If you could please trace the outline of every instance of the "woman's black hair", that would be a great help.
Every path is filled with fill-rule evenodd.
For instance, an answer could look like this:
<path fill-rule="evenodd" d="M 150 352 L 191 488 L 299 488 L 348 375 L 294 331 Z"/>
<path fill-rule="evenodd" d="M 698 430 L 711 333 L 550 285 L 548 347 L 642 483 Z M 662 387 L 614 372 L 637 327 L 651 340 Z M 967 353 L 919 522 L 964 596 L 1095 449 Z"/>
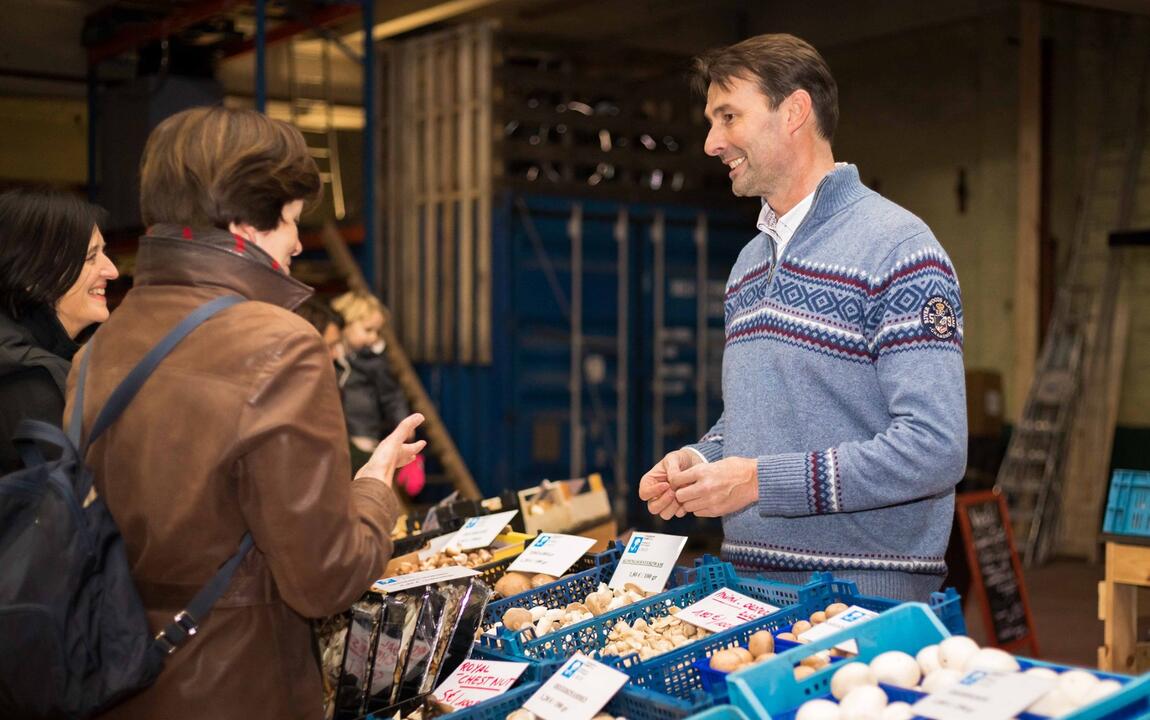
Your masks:
<path fill-rule="evenodd" d="M 106 215 L 104 211 L 73 194 L 47 188 L 9 190 L 0 194 L 0 310 L 15 318 L 24 314 L 28 309 L 40 305 L 51 307 L 70 289 L 80 276 L 94 229 L 104 222 Z"/>

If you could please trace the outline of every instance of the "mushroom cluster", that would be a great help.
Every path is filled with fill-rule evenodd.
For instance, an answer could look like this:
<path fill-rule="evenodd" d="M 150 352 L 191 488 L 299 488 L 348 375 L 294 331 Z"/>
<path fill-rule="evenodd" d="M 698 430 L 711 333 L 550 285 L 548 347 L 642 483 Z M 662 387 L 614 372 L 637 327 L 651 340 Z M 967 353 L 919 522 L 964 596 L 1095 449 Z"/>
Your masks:
<path fill-rule="evenodd" d="M 712 655 L 709 665 L 713 669 L 724 672 L 733 672 L 749 665 L 767 660 L 774 656 L 774 645 L 776 637 L 766 630 L 760 630 L 750 636 L 747 648 L 737 647 L 720 650 Z M 832 603 L 823 610 L 813 613 L 808 620 L 801 620 L 793 624 L 790 630 L 777 635 L 778 639 L 803 643 L 808 642 L 797 637 L 815 625 L 823 623 L 848 609 L 845 603 Z M 833 655 L 838 653 L 832 650 L 815 653 L 805 658 L 794 670 L 796 680 L 801 680 L 829 664 Z"/>
<path fill-rule="evenodd" d="M 469 552 L 465 552 L 454 546 L 448 545 L 441 551 L 417 562 L 405 561 L 400 563 L 395 574 L 396 576 L 441 568 L 459 566 L 473 568 L 493 561 L 494 557 L 488 549 L 481 549 Z"/>
<path fill-rule="evenodd" d="M 597 590 L 587 595 L 584 602 L 573 602 L 562 608 L 549 608 L 540 604 L 529 608 L 518 607 L 507 609 L 501 620 L 504 627 L 515 632 L 531 625 L 536 637 L 552 632 L 644 599 L 649 595 L 636 585 L 629 583 L 622 589 L 611 589 L 604 583 L 600 583 Z"/>
<path fill-rule="evenodd" d="M 631 623 L 621 620 L 615 624 L 609 632 L 606 644 L 599 651 L 599 656 L 623 656 L 634 653 L 638 654 L 641 660 L 646 660 L 712 634 L 710 631 L 695 626 L 676 617 L 681 608 L 670 606 L 667 614 L 649 620 L 640 618 Z"/>
<path fill-rule="evenodd" d="M 827 700 L 811 700 L 799 709 L 796 720 L 845 720 L 856 717 L 876 717 L 882 720 L 905 720 L 913 716 L 910 706 L 904 702 L 887 703 L 887 697 L 880 684 L 910 689 L 929 694 L 944 691 L 972 671 L 1020 672 L 1056 680 L 1055 686 L 1026 710 L 1029 714 L 1058 717 L 1095 702 L 1119 690 L 1121 686 L 1116 680 L 1103 680 L 1088 671 L 1073 669 L 1061 672 L 1045 667 L 1033 667 L 1024 671 L 1012 655 L 996 648 L 980 648 L 976 642 L 965 636 L 952 636 L 938 644 L 924 647 L 914 656 L 898 651 L 880 653 L 868 663 L 848 662 L 835 672 L 830 683 L 831 692 L 837 703 Z"/>

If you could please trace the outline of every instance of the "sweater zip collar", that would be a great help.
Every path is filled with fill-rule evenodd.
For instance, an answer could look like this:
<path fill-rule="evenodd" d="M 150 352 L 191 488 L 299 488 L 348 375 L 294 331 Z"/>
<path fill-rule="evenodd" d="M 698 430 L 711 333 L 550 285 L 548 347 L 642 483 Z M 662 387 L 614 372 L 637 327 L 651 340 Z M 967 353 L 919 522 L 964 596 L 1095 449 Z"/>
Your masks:
<path fill-rule="evenodd" d="M 768 233 L 764 233 L 770 243 L 772 262 L 766 281 L 768 285 L 772 281 L 778 266 L 784 258 L 786 249 L 792 249 L 801 237 L 804 229 L 811 225 L 812 218 L 816 218 L 820 221 L 831 216 L 865 196 L 873 192 L 861 184 L 856 166 L 846 163 L 836 163 L 835 167 L 822 178 L 816 188 L 810 209 L 795 230 L 782 255 L 776 256 L 776 243 Z"/>

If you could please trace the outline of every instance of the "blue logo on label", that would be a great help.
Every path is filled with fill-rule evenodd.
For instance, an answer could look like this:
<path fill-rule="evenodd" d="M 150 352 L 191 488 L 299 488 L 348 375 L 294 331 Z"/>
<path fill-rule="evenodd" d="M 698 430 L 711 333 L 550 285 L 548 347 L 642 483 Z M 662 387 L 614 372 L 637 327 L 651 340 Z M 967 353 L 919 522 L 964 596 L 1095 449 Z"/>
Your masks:
<path fill-rule="evenodd" d="M 471 518 L 465 523 L 464 529 L 468 529 L 472 528 L 478 524 L 479 520 L 478 518 Z"/>
<path fill-rule="evenodd" d="M 541 547 L 549 542 L 550 536 L 546 534 L 540 534 L 534 543 L 535 548 Z"/>
<path fill-rule="evenodd" d="M 382 580 L 378 581 L 378 584 L 383 585 L 396 583 L 398 579 L 394 578 L 389 578 Z"/>
<path fill-rule="evenodd" d="M 980 680 L 988 675 L 988 673 L 984 671 L 973 671 L 960 681 L 960 684 L 967 686 L 977 684 L 979 680 Z"/>
<path fill-rule="evenodd" d="M 865 618 L 866 614 L 859 610 L 853 610 L 842 615 L 841 620 L 843 622 L 851 623 Z"/>
<path fill-rule="evenodd" d="M 572 678 L 576 673 L 584 664 L 584 660 L 573 660 L 567 668 L 562 671 L 563 678 Z"/>
<path fill-rule="evenodd" d="M 629 546 L 627 552 L 629 554 L 637 553 L 641 546 L 644 538 L 640 536 L 632 538 Z"/>

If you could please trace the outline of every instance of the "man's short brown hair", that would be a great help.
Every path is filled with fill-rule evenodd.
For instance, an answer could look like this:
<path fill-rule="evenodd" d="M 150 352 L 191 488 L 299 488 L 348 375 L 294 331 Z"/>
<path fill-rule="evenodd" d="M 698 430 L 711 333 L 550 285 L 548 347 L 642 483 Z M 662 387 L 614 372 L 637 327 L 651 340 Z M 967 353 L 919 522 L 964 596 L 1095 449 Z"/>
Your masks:
<path fill-rule="evenodd" d="M 322 186 L 318 169 L 299 130 L 287 123 L 269 118 L 252 110 L 232 109 L 216 106 L 189 109 L 167 118 L 154 129 L 148 139 L 141 162 L 140 205 L 145 226 L 160 222 L 226 229 L 231 222 L 247 223 L 262 231 L 273 231 L 281 221 L 283 206 L 298 199 L 310 203 L 318 198 Z"/>
<path fill-rule="evenodd" d="M 753 37 L 733 45 L 708 51 L 694 60 L 692 86 L 704 96 L 712 82 L 725 90 L 729 89 L 732 79 L 739 78 L 758 83 L 760 90 L 768 97 L 771 110 L 776 109 L 783 100 L 800 88 L 810 94 L 820 136 L 831 142 L 839 120 L 837 85 L 826 62 L 813 46 L 801 39 L 789 34 L 765 34 Z"/>

